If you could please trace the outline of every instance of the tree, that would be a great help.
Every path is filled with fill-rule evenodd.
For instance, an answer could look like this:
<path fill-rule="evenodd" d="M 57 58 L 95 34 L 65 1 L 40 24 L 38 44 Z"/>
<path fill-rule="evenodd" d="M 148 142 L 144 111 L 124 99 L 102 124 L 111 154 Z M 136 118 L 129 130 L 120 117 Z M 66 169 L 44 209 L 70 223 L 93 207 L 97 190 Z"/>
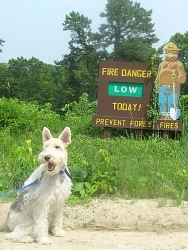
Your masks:
<path fill-rule="evenodd" d="M 73 11 L 68 15 L 66 15 L 65 20 L 63 24 L 63 31 L 70 31 L 71 35 L 71 39 L 69 43 L 70 54 L 64 56 L 62 61 L 58 63 L 66 69 L 66 80 L 68 85 L 72 88 L 73 100 L 78 101 L 80 96 L 85 92 L 89 95 L 89 100 L 95 100 L 97 96 L 97 87 L 98 79 L 97 81 L 99 63 L 103 54 L 101 51 L 98 51 L 99 45 L 95 38 L 95 33 L 92 32 L 91 27 L 91 20 L 84 16 L 77 13 Z"/>
<path fill-rule="evenodd" d="M 55 110 L 57 109 L 56 102 L 55 98 L 56 86 L 53 80 L 52 73 L 52 68 L 55 66 L 45 64 L 34 57 L 28 60 L 22 57 L 18 58 L 9 60 L 7 68 L 9 72 L 3 71 L 6 73 L 7 77 L 6 81 L 3 86 L 4 88 L 4 93 L 1 92 L 1 97 L 3 96 L 12 98 L 16 98 L 22 101 L 36 101 L 41 104 L 51 103 Z M 9 92 L 5 91 L 7 88 L 7 83 Z M 2 82 L 3 78 L 0 78 L 0 82 Z"/>
<path fill-rule="evenodd" d="M 3 43 L 6 42 L 2 39 L 0 39 L 0 46 L 3 46 Z M 2 53 L 2 49 L 0 49 L 0 53 Z"/>
<path fill-rule="evenodd" d="M 174 43 L 178 46 L 177 47 L 181 49 L 179 52 L 179 60 L 183 63 L 185 70 L 185 71 L 187 74 L 186 80 L 185 84 L 182 84 L 181 87 L 181 93 L 184 94 L 188 94 L 188 31 L 183 34 L 179 33 L 177 33 L 173 36 L 171 37 L 169 41 Z"/>
<path fill-rule="evenodd" d="M 106 18 L 106 23 L 101 25 L 99 28 L 100 35 L 103 48 L 107 49 L 111 46 L 113 46 L 112 60 L 113 59 L 117 61 L 121 60 L 132 61 L 143 61 L 149 60 L 149 56 L 155 51 L 152 48 L 152 44 L 157 42 L 159 40 L 154 33 L 154 24 L 151 23 L 151 18 L 152 10 L 148 11 L 141 7 L 139 3 L 128 0 L 108 0 L 108 2 L 106 5 L 105 12 L 100 13 L 100 16 Z"/>
<path fill-rule="evenodd" d="M 8 69 L 8 65 L 4 63 L 0 63 L 0 97 L 4 97 L 3 96 L 7 98 L 9 98 L 10 92 L 9 77 Z"/>

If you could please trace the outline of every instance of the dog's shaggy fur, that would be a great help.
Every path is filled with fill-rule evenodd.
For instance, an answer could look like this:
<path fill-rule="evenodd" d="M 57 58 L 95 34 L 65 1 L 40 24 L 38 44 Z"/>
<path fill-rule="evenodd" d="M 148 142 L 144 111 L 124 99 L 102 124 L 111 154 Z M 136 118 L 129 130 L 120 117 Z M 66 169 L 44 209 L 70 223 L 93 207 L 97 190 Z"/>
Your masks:
<path fill-rule="evenodd" d="M 43 144 L 43 150 L 38 157 L 41 164 L 38 169 L 36 169 L 25 183 L 26 185 L 39 178 L 39 181 L 34 185 L 21 192 L 16 200 L 12 204 L 4 224 L 0 226 L 0 231 L 8 231 L 5 237 L 10 240 L 17 241 L 22 241 L 28 235 L 32 237 L 35 242 L 42 244 L 48 244 L 52 243 L 48 236 L 48 232 L 55 236 L 64 236 L 65 232 L 62 228 L 62 207 L 65 200 L 70 196 L 72 184 L 71 180 L 65 172 L 65 168 L 68 172 L 67 165 L 67 147 L 71 141 L 71 132 L 69 127 L 66 127 L 62 132 L 58 138 L 53 138 L 49 129 L 45 127 L 42 132 Z"/>

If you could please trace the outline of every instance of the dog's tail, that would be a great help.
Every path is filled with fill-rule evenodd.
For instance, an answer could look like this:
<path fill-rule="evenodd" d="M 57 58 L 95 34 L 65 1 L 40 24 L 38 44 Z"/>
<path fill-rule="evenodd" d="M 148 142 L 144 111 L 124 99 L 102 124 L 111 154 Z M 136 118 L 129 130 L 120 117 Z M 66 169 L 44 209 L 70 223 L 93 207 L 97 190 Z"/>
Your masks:
<path fill-rule="evenodd" d="M 7 224 L 6 221 L 1 225 L 0 226 L 0 232 L 3 232 L 8 230 Z"/>

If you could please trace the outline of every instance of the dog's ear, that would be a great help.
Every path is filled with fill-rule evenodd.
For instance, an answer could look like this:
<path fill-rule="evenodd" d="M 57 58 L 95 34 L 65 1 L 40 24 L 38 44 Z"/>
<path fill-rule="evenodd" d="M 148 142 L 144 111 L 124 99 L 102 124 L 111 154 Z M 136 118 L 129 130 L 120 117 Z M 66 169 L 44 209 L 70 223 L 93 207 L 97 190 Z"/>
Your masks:
<path fill-rule="evenodd" d="M 44 127 L 42 132 L 42 136 L 43 142 L 44 142 L 52 138 L 52 136 L 50 130 L 46 127 Z"/>
<path fill-rule="evenodd" d="M 71 131 L 69 127 L 66 127 L 62 132 L 58 138 L 62 140 L 65 144 L 67 147 L 71 142 Z"/>

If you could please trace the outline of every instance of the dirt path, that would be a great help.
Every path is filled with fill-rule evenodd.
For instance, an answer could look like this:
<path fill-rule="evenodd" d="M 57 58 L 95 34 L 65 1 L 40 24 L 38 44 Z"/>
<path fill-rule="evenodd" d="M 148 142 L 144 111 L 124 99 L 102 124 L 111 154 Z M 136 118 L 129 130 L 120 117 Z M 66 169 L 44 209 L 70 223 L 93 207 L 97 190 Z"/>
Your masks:
<path fill-rule="evenodd" d="M 0 233 L 0 250 L 8 249 L 9 250 L 38 250 L 36 249 L 44 250 L 58 250 L 62 249 L 71 250 L 101 250 L 105 249 L 112 250 L 124 250 L 175 250 L 188 249 L 188 203 L 184 202 L 180 207 L 174 207 L 170 202 L 163 207 L 159 207 L 163 202 L 156 200 L 141 200 L 133 202 L 129 200 L 118 199 L 116 200 L 94 200 L 91 204 L 72 206 L 65 206 L 64 211 L 64 226 L 67 232 L 66 236 L 63 238 L 56 238 L 50 236 L 53 242 L 52 245 L 42 246 L 35 243 L 13 243 L 4 239 L 4 233 Z M 6 216 L 10 204 L 0 203 L 0 224 L 2 223 Z"/>

